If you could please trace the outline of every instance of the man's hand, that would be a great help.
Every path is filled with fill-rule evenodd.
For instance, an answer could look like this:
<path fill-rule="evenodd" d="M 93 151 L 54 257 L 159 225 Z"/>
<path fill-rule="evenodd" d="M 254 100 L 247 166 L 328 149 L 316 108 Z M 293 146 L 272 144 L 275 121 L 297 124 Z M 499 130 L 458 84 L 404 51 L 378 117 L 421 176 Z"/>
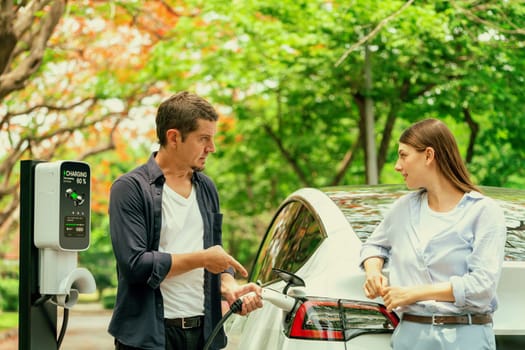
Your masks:
<path fill-rule="evenodd" d="M 262 291 L 261 287 L 254 283 L 250 283 L 243 285 L 238 285 L 234 278 L 229 273 L 223 273 L 221 280 L 221 292 L 223 296 L 231 306 L 238 298 L 243 298 L 242 309 L 240 314 L 244 315 L 263 306 L 261 295 Z"/>
<path fill-rule="evenodd" d="M 204 250 L 205 257 L 204 262 L 204 268 L 210 272 L 216 274 L 218 274 L 226 270 L 231 267 L 236 271 L 240 273 L 244 277 L 248 276 L 246 269 L 236 260 L 230 255 L 226 253 L 222 247 L 218 245 L 210 247 Z"/>

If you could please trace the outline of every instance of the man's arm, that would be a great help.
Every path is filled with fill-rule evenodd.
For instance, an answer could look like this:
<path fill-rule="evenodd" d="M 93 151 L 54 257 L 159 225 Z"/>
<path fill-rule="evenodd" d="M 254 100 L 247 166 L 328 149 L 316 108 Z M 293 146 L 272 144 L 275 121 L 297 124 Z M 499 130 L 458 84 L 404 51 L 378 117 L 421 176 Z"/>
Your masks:
<path fill-rule="evenodd" d="M 241 273 L 242 276 L 247 277 L 248 274 L 245 268 L 236 260 L 230 255 L 226 253 L 222 247 L 218 245 L 196 252 L 180 254 L 171 254 L 171 266 L 167 277 L 176 276 L 197 268 L 204 268 L 214 274 L 219 274 L 232 267 L 236 271 Z"/>

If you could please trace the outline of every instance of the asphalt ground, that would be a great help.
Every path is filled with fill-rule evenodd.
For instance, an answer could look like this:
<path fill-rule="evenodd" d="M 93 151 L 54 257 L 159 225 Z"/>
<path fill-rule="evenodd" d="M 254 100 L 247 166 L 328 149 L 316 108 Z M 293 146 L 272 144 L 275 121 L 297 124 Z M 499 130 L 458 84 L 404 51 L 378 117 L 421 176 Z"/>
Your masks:
<path fill-rule="evenodd" d="M 77 304 L 70 310 L 67 330 L 62 343 L 60 350 L 114 350 L 113 339 L 107 331 L 107 329 L 111 316 L 112 310 L 105 310 L 98 304 Z M 0 350 L 14 350 L 18 349 L 18 329 L 13 329 L 0 333 Z M 59 332 L 62 322 L 62 309 L 58 308 L 57 327 Z M 31 349 L 34 350 L 45 350 L 43 349 Z"/>

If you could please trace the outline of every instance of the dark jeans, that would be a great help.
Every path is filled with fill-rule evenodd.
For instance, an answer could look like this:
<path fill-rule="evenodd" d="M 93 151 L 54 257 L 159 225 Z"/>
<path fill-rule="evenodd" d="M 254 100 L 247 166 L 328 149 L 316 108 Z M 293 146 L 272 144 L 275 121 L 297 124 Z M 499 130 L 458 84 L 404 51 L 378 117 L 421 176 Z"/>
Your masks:
<path fill-rule="evenodd" d="M 115 350 L 142 350 L 139 348 L 137 348 L 125 345 L 121 343 L 116 339 L 115 340 Z"/>
<path fill-rule="evenodd" d="M 203 328 L 202 326 L 194 328 L 186 329 L 178 328 L 180 327 L 165 325 L 166 343 L 166 349 L 173 350 L 202 350 L 205 344 L 204 341 Z"/>
<path fill-rule="evenodd" d="M 179 327 L 173 326 L 165 325 L 166 345 L 166 350 L 202 350 L 204 346 L 203 326 L 199 327 L 187 329 L 183 329 Z M 142 350 L 138 348 L 127 346 L 115 340 L 115 350 Z"/>

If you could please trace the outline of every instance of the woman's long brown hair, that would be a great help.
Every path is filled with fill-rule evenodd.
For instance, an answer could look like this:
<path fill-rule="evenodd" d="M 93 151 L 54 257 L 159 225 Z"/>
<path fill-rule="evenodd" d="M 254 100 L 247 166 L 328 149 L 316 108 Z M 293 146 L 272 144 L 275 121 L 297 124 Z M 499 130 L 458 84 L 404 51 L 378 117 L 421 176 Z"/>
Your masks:
<path fill-rule="evenodd" d="M 439 170 L 452 184 L 464 192 L 476 191 L 481 192 L 472 182 L 468 171 L 462 159 L 454 136 L 447 126 L 442 121 L 432 118 L 417 122 L 404 131 L 400 137 L 399 142 L 412 146 L 419 152 L 423 152 L 428 146 L 434 149 L 435 157 Z"/>

